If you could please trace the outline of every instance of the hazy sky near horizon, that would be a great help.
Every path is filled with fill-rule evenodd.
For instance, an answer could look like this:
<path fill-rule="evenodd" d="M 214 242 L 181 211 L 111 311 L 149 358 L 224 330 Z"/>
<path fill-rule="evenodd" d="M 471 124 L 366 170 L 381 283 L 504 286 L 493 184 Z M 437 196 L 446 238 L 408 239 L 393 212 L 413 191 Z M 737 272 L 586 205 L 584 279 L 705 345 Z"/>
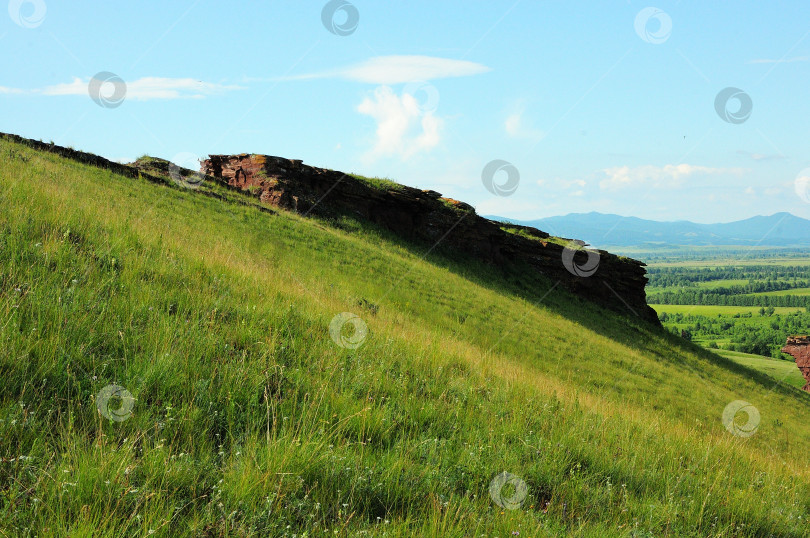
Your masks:
<path fill-rule="evenodd" d="M 543 2 L 523 0 L 501 2 L 322 0 L 216 2 L 212 0 L 126 3 L 42 0 L 10 0 L 7 13 L 0 11 L 0 131 L 54 142 L 126 162 L 147 153 L 186 165 L 209 154 L 255 152 L 305 160 L 307 164 L 391 179 L 471 203 L 480 212 L 524 220 L 594 210 L 659 220 L 728 221 L 785 210 L 810 219 L 810 4 L 806 2 Z M 481 175 L 494 160 L 504 161 L 488 187 Z"/>

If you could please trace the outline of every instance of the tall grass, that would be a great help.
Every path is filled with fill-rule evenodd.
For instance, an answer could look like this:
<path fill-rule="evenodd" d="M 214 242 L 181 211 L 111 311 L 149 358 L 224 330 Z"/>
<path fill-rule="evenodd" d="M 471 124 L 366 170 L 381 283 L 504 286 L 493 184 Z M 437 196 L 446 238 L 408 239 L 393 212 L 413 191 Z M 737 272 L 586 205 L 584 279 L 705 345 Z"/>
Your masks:
<path fill-rule="evenodd" d="M 282 211 L 272 214 L 176 188 L 123 177 L 0 140 L 0 533 L 9 536 L 293 536 L 336 535 L 411 536 L 805 536 L 810 507 L 808 395 L 684 342 L 634 319 L 619 317 L 557 290 L 539 275 L 515 270 L 505 272 L 453 254 L 432 253 L 362 223 L 317 221 Z M 740 398 L 757 406 L 763 420 L 752 438 L 734 437 L 720 421 L 725 405 Z M 328 327 L 340 312 L 354 312 L 368 326 L 369 335 L 356 350 L 336 345 Z M 136 400 L 130 417 L 117 423 L 98 412 L 96 397 L 106 385 L 122 385 Z M 527 496 L 514 506 L 500 507 L 489 493 L 492 480 L 506 471 L 525 483 Z M 506 500 L 518 493 L 513 482 L 501 494 Z"/>

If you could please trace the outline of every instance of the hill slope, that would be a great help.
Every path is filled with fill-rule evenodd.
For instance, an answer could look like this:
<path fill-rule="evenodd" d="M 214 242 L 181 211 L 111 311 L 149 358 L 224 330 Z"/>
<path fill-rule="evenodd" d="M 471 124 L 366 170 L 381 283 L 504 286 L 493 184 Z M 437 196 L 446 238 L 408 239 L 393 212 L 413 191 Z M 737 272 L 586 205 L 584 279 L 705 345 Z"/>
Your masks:
<path fill-rule="evenodd" d="M 779 213 L 769 216 L 758 216 L 730 223 L 700 224 L 687 221 L 663 222 L 592 212 L 588 213 L 577 213 L 528 221 L 513 221 L 496 217 L 492 218 L 547 230 L 555 234 L 580 238 L 591 244 L 602 246 L 641 246 L 658 244 L 677 245 L 746 245 L 769 246 L 810 246 L 810 221 L 787 213 Z"/>
<path fill-rule="evenodd" d="M 351 535 L 505 536 L 804 536 L 810 511 L 808 395 L 677 339 L 651 324 L 583 302 L 535 272 L 506 273 L 461 254 L 428 252 L 362 220 L 306 218 L 291 212 L 258 210 L 252 199 L 213 183 L 186 190 L 161 177 L 130 177 L 0 139 L 0 511 L 0 528 L 10 535 L 35 534 L 115 536 Z M 761 420 L 753 437 L 737 437 L 727 431 L 721 420 L 726 405 L 744 399 L 758 408 Z M 123 386 L 112 404 L 103 405 L 112 385 Z M 515 476 L 494 498 L 503 479 L 503 471 Z M 348 330 L 351 324 L 367 327 L 367 334 Z"/>

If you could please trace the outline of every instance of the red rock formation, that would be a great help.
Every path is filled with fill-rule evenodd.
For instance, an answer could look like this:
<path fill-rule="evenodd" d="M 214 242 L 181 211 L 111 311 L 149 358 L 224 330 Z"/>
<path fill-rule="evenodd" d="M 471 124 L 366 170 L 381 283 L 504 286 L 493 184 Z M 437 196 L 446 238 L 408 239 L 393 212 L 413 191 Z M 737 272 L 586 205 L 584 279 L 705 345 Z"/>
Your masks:
<path fill-rule="evenodd" d="M 789 337 L 786 344 L 781 351 L 785 353 L 789 354 L 795 358 L 797 366 L 807 382 L 802 390 L 810 392 L 810 336 L 797 336 L 795 337 Z"/>
<path fill-rule="evenodd" d="M 501 224 L 478 216 L 470 205 L 443 197 L 437 192 L 397 185 L 385 186 L 375 185 L 340 172 L 304 165 L 301 161 L 263 155 L 242 154 L 238 155 L 213 155 L 202 163 L 201 171 L 230 185 L 252 193 L 263 202 L 306 214 L 312 213 L 327 217 L 348 214 L 380 225 L 402 236 L 463 252 L 488 262 L 499 264 L 513 263 L 534 268 L 561 286 L 582 297 L 626 314 L 635 314 L 653 323 L 659 324 L 655 311 L 647 305 L 645 293 L 646 277 L 643 263 L 599 250 L 599 269 L 591 276 L 575 276 L 564 265 L 564 246 L 552 241 L 545 241 L 550 235 L 534 228 L 509 225 L 515 233 L 504 231 Z M 576 265 L 585 265 L 586 253 L 576 252 Z"/>
<path fill-rule="evenodd" d="M 434 191 L 416 189 L 399 185 L 375 185 L 342 173 L 303 165 L 302 161 L 259 155 L 242 154 L 231 156 L 215 155 L 203 163 L 202 170 L 208 174 L 208 180 L 220 180 L 233 188 L 250 192 L 262 202 L 254 205 L 258 210 L 272 212 L 268 206 L 279 206 L 306 214 L 313 213 L 328 217 L 349 214 L 383 226 L 404 237 L 426 241 L 431 247 L 452 248 L 491 263 L 528 266 L 544 274 L 553 282 L 584 298 L 624 313 L 633 313 L 655 324 L 659 324 L 655 311 L 647 305 L 644 289 L 647 279 L 641 262 L 598 251 L 598 270 L 593 271 L 584 252 L 573 252 L 545 233 L 534 228 L 510 225 L 507 233 L 501 224 L 478 216 L 469 204 L 446 198 Z M 165 184 L 170 162 L 157 159 L 126 165 L 113 162 L 98 156 L 1 132 L 1 138 L 130 177 Z M 193 192 L 219 199 L 221 194 L 201 189 Z M 565 268 L 562 262 L 576 265 L 575 270 Z M 230 200 L 235 203 L 253 204 L 239 200 Z"/>
<path fill-rule="evenodd" d="M 593 271 L 585 253 L 568 249 L 546 233 L 531 227 L 509 225 L 509 232 L 505 231 L 502 224 L 478 216 L 470 205 L 441 196 L 438 192 L 397 185 L 373 184 L 342 173 L 303 165 L 302 161 L 259 155 L 242 154 L 231 156 L 214 155 L 202 164 L 208 180 L 220 180 L 233 188 L 250 192 L 262 202 L 254 205 L 260 211 L 271 211 L 268 206 L 279 206 L 306 214 L 312 213 L 328 217 L 349 214 L 385 227 L 402 236 L 427 242 L 432 247 L 456 249 L 490 263 L 530 267 L 547 276 L 552 282 L 582 297 L 626 314 L 632 313 L 655 324 L 659 323 L 655 311 L 647 305 L 644 289 L 647 281 L 643 263 L 598 250 L 598 269 Z M 165 184 L 170 162 L 157 159 L 126 165 L 113 162 L 98 156 L 1 132 L 2 138 L 130 177 Z M 219 199 L 221 194 L 201 189 L 193 192 Z M 239 200 L 231 200 L 235 203 L 253 204 Z M 577 266 L 566 268 L 562 262 Z"/>

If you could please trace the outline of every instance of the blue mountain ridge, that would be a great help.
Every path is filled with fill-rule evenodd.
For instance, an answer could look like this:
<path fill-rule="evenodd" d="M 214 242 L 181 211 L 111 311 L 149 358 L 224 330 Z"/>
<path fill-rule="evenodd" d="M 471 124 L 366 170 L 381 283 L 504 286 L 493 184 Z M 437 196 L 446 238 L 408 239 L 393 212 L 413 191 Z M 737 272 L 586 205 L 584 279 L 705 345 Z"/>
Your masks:
<path fill-rule="evenodd" d="M 767 216 L 757 216 L 735 222 L 711 224 L 700 224 L 684 220 L 665 222 L 595 212 L 578 213 L 533 220 L 518 220 L 492 216 L 486 217 L 495 220 L 534 227 L 556 236 L 581 239 L 595 246 L 654 246 L 673 245 L 696 246 L 719 245 L 777 246 L 790 246 L 797 247 L 810 246 L 810 221 L 785 212 Z"/>

